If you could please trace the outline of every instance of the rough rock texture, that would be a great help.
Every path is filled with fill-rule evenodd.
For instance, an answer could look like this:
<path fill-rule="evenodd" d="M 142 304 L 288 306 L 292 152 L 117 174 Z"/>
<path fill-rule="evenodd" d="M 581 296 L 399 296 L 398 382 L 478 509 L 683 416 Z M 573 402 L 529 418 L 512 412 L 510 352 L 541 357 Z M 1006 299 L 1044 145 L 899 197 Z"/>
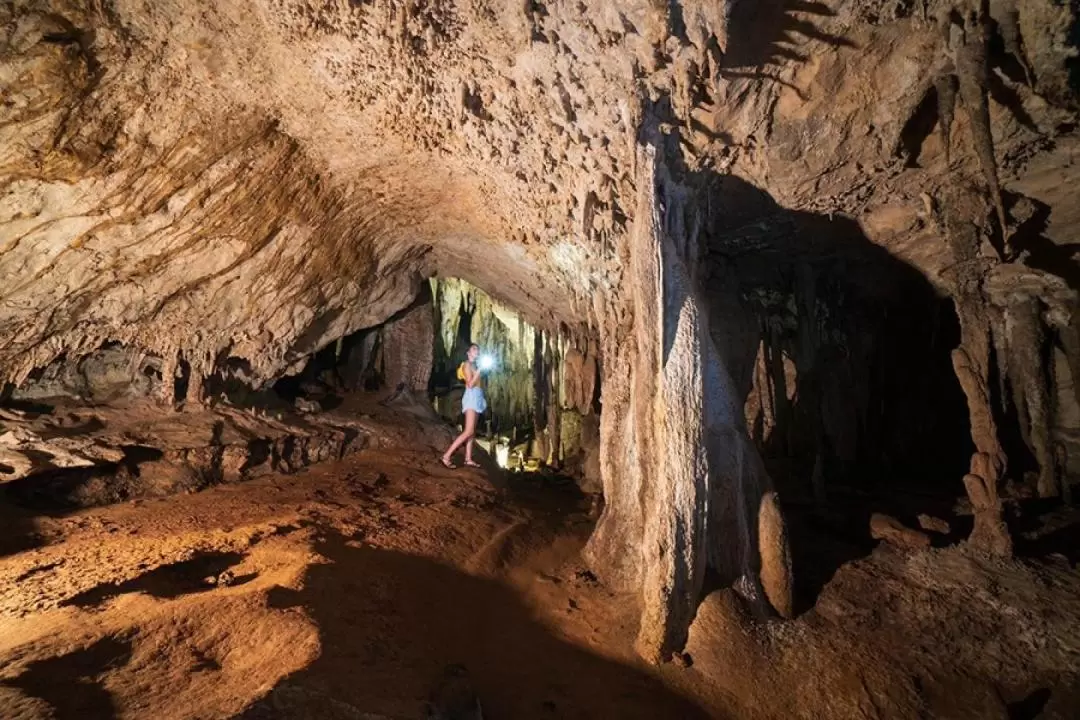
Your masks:
<path fill-rule="evenodd" d="M 338 459 L 377 442 L 375 430 L 349 417 L 275 417 L 222 406 L 204 412 L 162 415 L 159 409 L 143 403 L 72 410 L 59 407 L 50 412 L 5 413 L 0 422 L 0 485 L 6 485 L 7 497 L 35 507 L 52 508 L 86 507 L 149 497 L 196 491 L 218 483 L 240 481 L 273 472 L 292 473 L 318 462 Z"/>
<path fill-rule="evenodd" d="M 973 442 L 993 462 L 992 485 L 1004 480 L 1015 457 L 996 435 L 998 346 L 1009 350 L 1009 391 L 1039 464 L 1034 480 L 1040 494 L 1053 493 L 1062 441 L 1048 399 L 1065 397 L 1049 368 L 1027 364 L 1050 339 L 1060 340 L 1071 375 L 1080 367 L 1073 298 L 1028 285 L 998 323 L 989 277 L 1001 267 L 1075 283 L 1070 243 L 1080 219 L 1073 200 L 1079 177 L 1073 7 L 1053 0 L 883 2 L 879 0 L 540 3 L 264 0 L 240 3 L 127 0 L 20 0 L 0 6 L 0 279 L 0 379 L 19 385 L 60 357 L 71 363 L 111 342 L 161 358 L 161 397 L 199 404 L 221 367 L 240 367 L 254 386 L 300 370 L 313 353 L 344 335 L 380 324 L 411 303 L 426 276 L 462 277 L 516 308 L 545 333 L 599 341 L 603 396 L 601 472 L 610 497 L 656 498 L 635 511 L 615 500 L 622 542 L 686 531 L 672 547 L 647 547 L 645 598 L 655 645 L 677 645 L 691 614 L 703 542 L 714 566 L 757 567 L 752 538 L 762 486 L 756 455 L 738 421 L 707 425 L 709 437 L 688 435 L 690 420 L 713 412 L 694 403 L 720 392 L 739 414 L 757 347 L 717 343 L 753 316 L 717 316 L 704 298 L 662 322 L 634 299 L 627 252 L 662 205 L 665 254 L 686 263 L 680 289 L 694 298 L 730 257 L 774 249 L 790 213 L 800 214 L 806 249 L 847 254 L 826 218 L 850 225 L 842 240 L 884 248 L 955 300 L 963 332 L 955 368 L 969 400 Z M 672 443 L 690 452 L 677 484 L 635 469 L 662 445 L 666 423 L 681 427 Z M 634 355 L 668 358 L 667 329 L 678 348 L 666 398 L 657 376 L 629 380 Z M 672 177 L 654 204 L 637 204 L 656 179 L 637 151 L 647 135 Z M 782 213 L 749 202 L 725 225 L 716 210 L 740 185 L 761 191 Z M 850 447 L 855 414 L 827 412 L 814 433 Z M 597 552 L 594 556 L 610 576 L 636 577 L 636 553 Z M 706 487 L 738 490 L 731 504 L 713 503 L 703 523 Z M 710 468 L 729 468 L 729 481 L 705 480 L 697 459 L 707 443 Z M 810 324 L 802 321 L 800 347 L 815 348 Z M 808 390 L 844 380 L 809 375 Z"/>
<path fill-rule="evenodd" d="M 415 303 L 386 324 L 381 333 L 383 362 L 385 373 L 384 381 L 389 389 L 395 390 L 402 389 L 423 395 L 427 392 L 432 370 L 434 349 L 435 327 L 430 293 L 426 285 L 422 285 L 422 292 Z"/>
<path fill-rule="evenodd" d="M 637 178 L 633 149 L 644 96 L 665 99 L 689 167 L 737 172 L 788 207 L 855 215 L 870 235 L 931 272 L 948 261 L 919 225 L 918 188 L 931 196 L 954 176 L 979 178 L 978 161 L 968 152 L 947 171 L 931 136 L 921 144 L 909 123 L 931 81 L 916 68 L 949 52 L 930 19 L 952 6 L 942 2 L 881 14 L 872 1 L 790 8 L 787 3 L 687 3 L 678 10 L 647 2 L 523 8 L 482 3 L 422 5 L 391 1 L 324 7 L 295 2 L 267 4 L 93 3 L 36 0 L 9 5 L 4 12 L 3 72 L 11 88 L 4 109 L 4 273 L 21 279 L 5 288 L 5 332 L 14 339 L 0 357 L 5 376 L 18 381 L 62 352 L 77 355 L 112 337 L 170 356 L 181 355 L 206 374 L 221 355 L 247 358 L 257 377 L 273 377 L 307 352 L 349 331 L 380 321 L 410 302 L 420 276 L 432 271 L 468 278 L 540 319 L 584 320 L 619 275 L 614 249 L 629 220 Z M 1069 9 L 1046 0 L 1016 3 L 1017 23 L 1036 86 L 999 79 L 1016 103 L 991 108 L 1003 183 L 1027 181 L 1038 202 L 1053 207 L 1061 176 L 1050 185 L 1022 175 L 1028 163 L 1050 163 L 1075 141 L 1059 135 L 1073 117 L 1066 68 Z M 906 166 L 894 149 L 918 153 Z"/>
<path fill-rule="evenodd" d="M 986 556 L 963 547 L 902 553 L 883 544 L 872 556 L 843 566 L 811 611 L 790 623 L 753 624 L 730 591 L 711 593 L 700 605 L 687 648 L 694 658 L 694 671 L 719 683 L 728 710 L 734 717 L 819 718 L 1007 718 L 1022 715 L 1065 720 L 1076 715 L 1076 624 L 1066 617 L 1075 609 L 1075 595 L 1053 597 L 1045 592 L 1076 592 L 1078 575 L 1069 567 L 1038 566 Z M 742 685 L 730 668 L 740 666 L 753 681 Z"/>

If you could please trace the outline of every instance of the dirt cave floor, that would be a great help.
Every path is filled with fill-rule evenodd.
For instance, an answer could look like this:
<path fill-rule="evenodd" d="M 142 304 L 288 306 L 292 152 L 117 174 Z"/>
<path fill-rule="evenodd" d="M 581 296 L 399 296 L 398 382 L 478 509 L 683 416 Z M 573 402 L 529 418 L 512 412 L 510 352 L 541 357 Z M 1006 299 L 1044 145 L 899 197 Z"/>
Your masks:
<path fill-rule="evenodd" d="M 477 698 L 485 718 L 744 718 L 835 717 L 1070 718 L 1080 706 L 1080 581 L 1072 556 L 1032 561 L 999 561 L 976 556 L 961 546 L 908 552 L 885 546 L 840 567 L 820 592 L 815 605 L 790 622 L 752 618 L 732 590 L 714 590 L 701 604 L 683 660 L 648 668 L 631 651 L 638 618 L 635 599 L 610 590 L 586 568 L 579 554 L 592 528 L 588 502 L 570 486 L 548 487 L 491 468 L 448 470 L 438 464 L 433 438 L 445 435 L 417 426 L 417 433 L 288 475 L 273 473 L 192 493 L 48 515 L 4 504 L 5 545 L 0 562 L 0 718 L 374 718 L 474 717 Z"/>

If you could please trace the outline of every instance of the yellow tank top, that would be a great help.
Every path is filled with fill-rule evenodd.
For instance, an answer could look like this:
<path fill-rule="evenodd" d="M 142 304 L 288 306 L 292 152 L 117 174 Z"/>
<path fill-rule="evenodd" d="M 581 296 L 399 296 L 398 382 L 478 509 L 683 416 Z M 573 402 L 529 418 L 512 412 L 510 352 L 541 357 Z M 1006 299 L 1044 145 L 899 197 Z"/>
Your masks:
<path fill-rule="evenodd" d="M 466 376 L 465 372 L 466 362 L 462 362 L 457 369 L 457 377 L 459 381 L 466 382 Z M 484 380 L 482 375 L 477 378 L 474 387 L 482 388 L 484 385 Z"/>

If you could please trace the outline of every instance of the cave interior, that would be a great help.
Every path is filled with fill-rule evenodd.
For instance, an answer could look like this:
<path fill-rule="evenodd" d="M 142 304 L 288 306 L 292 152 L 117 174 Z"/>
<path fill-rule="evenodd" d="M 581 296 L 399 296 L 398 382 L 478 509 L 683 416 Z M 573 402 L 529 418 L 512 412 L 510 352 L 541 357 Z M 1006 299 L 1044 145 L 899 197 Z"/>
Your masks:
<path fill-rule="evenodd" d="M 1055 0 L 633 0 L 595 3 L 386 0 L 350 3 L 19 0 L 0 9 L 0 626 L 0 718 L 374 718 L 589 717 L 1074 718 L 1080 704 L 1080 268 L 1075 259 L 1080 218 L 1080 7 Z M 465 425 L 458 368 L 474 343 L 485 358 L 476 468 L 443 466 L 438 457 Z"/>

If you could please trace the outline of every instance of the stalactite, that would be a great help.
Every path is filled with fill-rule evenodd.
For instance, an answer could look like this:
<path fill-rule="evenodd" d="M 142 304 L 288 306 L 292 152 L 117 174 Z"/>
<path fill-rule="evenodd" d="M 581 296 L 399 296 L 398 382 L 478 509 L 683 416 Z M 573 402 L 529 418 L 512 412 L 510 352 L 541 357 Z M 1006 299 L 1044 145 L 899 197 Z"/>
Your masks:
<path fill-rule="evenodd" d="M 968 10 L 964 15 L 962 41 L 954 48 L 960 95 L 971 121 L 971 135 L 975 151 L 990 191 L 999 222 L 1004 245 L 1001 252 L 1004 259 L 1011 255 L 1009 240 L 1011 233 L 1004 207 L 995 156 L 987 95 L 989 76 L 988 54 L 990 35 L 988 14 L 981 8 Z"/>
<path fill-rule="evenodd" d="M 194 359 L 189 364 L 189 376 L 187 392 L 185 398 L 185 404 L 194 407 L 199 407 L 203 405 L 204 400 L 205 376 L 204 363 L 199 359 Z"/>
<path fill-rule="evenodd" d="M 1008 343 L 1009 334 L 1006 325 L 1006 319 L 1004 310 L 988 303 L 986 310 L 997 368 L 998 390 L 998 397 L 1002 414 L 1008 413 L 1010 401 L 1012 400 L 1008 381 L 1009 373 L 1010 353 Z"/>
<path fill-rule="evenodd" d="M 939 126 L 946 166 L 951 165 L 951 129 L 953 124 L 958 88 L 957 78 L 953 73 L 955 69 L 951 63 L 934 81 L 937 94 L 939 119 Z"/>
<path fill-rule="evenodd" d="M 556 334 L 552 340 L 554 346 L 549 348 L 545 358 L 548 365 L 547 386 L 549 394 L 547 434 L 549 438 L 547 464 L 555 468 L 561 467 L 561 419 L 562 399 L 559 393 L 560 385 L 559 378 L 560 374 L 561 340 L 560 336 Z"/>
<path fill-rule="evenodd" d="M 548 385 L 544 351 L 545 341 L 545 333 L 538 329 L 534 335 L 533 350 L 533 380 L 534 384 L 533 427 L 535 454 L 540 457 L 547 457 L 547 444 L 545 440 L 545 430 L 547 426 Z"/>
<path fill-rule="evenodd" d="M 166 405 L 172 407 L 177 401 L 175 387 L 180 358 L 178 350 L 173 349 L 163 353 L 161 393 L 161 401 Z"/>
<path fill-rule="evenodd" d="M 1016 298 L 1006 310 L 1006 322 L 1010 355 L 1009 378 L 1014 394 L 1016 408 L 1019 415 L 1023 437 L 1039 466 L 1035 489 L 1040 497 L 1050 497 L 1058 494 L 1054 453 L 1050 438 L 1050 424 L 1048 378 L 1042 356 L 1045 338 L 1039 302 L 1036 298 L 1024 295 Z"/>
<path fill-rule="evenodd" d="M 1023 51 L 1019 22 L 1019 13 L 1016 6 L 1016 0 L 989 0 L 989 14 L 996 22 L 1006 50 L 1017 60 L 1023 70 L 1027 84 L 1032 87 L 1034 83 L 1033 73 Z"/>

